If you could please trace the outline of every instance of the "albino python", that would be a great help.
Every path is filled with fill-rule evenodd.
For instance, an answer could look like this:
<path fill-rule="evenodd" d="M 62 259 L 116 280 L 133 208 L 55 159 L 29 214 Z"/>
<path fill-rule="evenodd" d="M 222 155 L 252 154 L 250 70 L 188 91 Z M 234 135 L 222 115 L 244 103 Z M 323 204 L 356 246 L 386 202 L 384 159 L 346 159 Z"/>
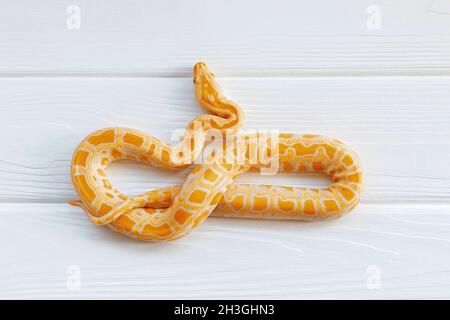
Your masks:
<path fill-rule="evenodd" d="M 110 128 L 97 131 L 85 138 L 76 149 L 72 159 L 71 176 L 74 187 L 81 200 L 70 203 L 83 208 L 94 224 L 106 225 L 123 234 L 140 240 L 155 241 L 173 240 L 184 236 L 192 229 L 198 226 L 211 214 L 215 216 L 274 219 L 318 220 L 338 217 L 354 208 L 360 200 L 363 176 L 358 156 L 338 140 L 316 135 L 280 134 L 274 137 L 264 134 L 237 135 L 243 121 L 243 112 L 239 106 L 222 95 L 221 90 L 205 63 L 199 62 L 194 67 L 195 96 L 200 105 L 212 114 L 200 115 L 190 123 L 179 143 L 175 145 L 166 144 L 145 133 L 126 128 Z M 112 162 L 121 159 L 133 159 L 153 166 L 171 169 L 185 168 L 193 164 L 200 156 L 212 131 L 221 134 L 225 142 L 211 153 L 201 164 L 197 164 L 181 186 L 166 187 L 135 196 L 124 195 L 113 187 L 104 170 Z M 262 154 L 273 160 L 281 172 L 322 172 L 331 176 L 333 182 L 327 189 L 319 189 L 283 186 L 239 184 L 233 183 L 236 177 L 244 172 L 267 169 L 269 163 L 263 159 Z"/>

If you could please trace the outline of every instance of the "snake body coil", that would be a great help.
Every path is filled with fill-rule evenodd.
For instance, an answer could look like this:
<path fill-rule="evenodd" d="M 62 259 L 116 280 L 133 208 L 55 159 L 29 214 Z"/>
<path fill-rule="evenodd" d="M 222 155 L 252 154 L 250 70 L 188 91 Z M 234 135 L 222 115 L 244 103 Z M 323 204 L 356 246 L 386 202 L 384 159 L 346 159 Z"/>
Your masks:
<path fill-rule="evenodd" d="M 171 240 L 179 238 L 204 221 L 209 215 L 251 218 L 317 220 L 339 217 L 354 208 L 360 200 L 363 176 L 358 157 L 353 151 L 337 140 L 315 135 L 280 134 L 275 137 L 263 134 L 241 135 L 237 134 L 243 122 L 243 112 L 238 105 L 222 96 L 220 87 L 204 63 L 197 63 L 194 68 L 195 95 L 200 105 L 212 114 L 201 115 L 192 121 L 178 144 L 170 145 L 144 133 L 125 128 L 110 128 L 97 131 L 85 138 L 76 149 L 72 161 L 71 174 L 73 185 L 81 200 L 71 203 L 82 207 L 95 224 L 106 225 L 121 233 L 140 240 L 156 241 Z M 209 132 L 219 133 L 228 138 L 235 138 L 235 143 L 226 143 L 194 168 L 181 186 L 166 187 L 135 196 L 124 195 L 113 187 L 105 172 L 106 167 L 112 162 L 121 159 L 133 159 L 157 167 L 172 169 L 186 168 L 199 158 L 208 139 Z M 332 176 L 332 184 L 326 189 L 301 188 L 284 186 L 233 184 L 237 175 L 250 171 L 268 169 L 269 163 L 263 160 L 262 153 L 271 159 L 276 159 L 277 168 L 283 172 L 322 172 Z"/>

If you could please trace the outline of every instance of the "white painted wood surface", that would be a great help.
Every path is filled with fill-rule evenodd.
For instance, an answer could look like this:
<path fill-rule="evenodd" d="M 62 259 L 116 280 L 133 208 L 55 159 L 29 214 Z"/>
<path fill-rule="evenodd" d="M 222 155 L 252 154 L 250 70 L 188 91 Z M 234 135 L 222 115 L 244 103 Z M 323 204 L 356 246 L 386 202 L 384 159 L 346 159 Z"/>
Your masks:
<path fill-rule="evenodd" d="M 93 226 L 77 209 L 61 204 L 16 204 L 0 206 L 3 221 L 10 222 L 0 226 L 0 239 L 3 244 L 2 256 L 1 297 L 14 298 L 179 298 L 183 299 L 236 298 L 436 298 L 447 297 L 450 286 L 448 249 L 450 240 L 449 205 L 360 205 L 353 214 L 329 223 L 307 223 L 283 221 L 265 221 L 211 218 L 198 230 L 181 241 L 159 244 L 151 244 L 127 239 L 105 228 Z M 66 269 L 74 264 L 81 272 L 81 287 L 79 291 L 68 290 Z M 373 270 L 380 270 L 381 288 L 371 290 Z"/>
<path fill-rule="evenodd" d="M 306 3 L 295 1 L 192 1 L 152 2 L 151 1 L 3 1 L 0 13 L 0 222 L 0 298 L 450 298 L 450 169 L 450 1 L 322 1 Z M 367 186 L 361 206 L 341 220 L 324 223 L 237 220 L 212 218 L 186 238 L 167 244 L 140 243 L 91 224 L 80 209 L 65 204 L 75 198 L 69 179 L 69 159 L 78 142 L 93 130 L 114 125 L 133 127 L 170 141 L 172 133 L 202 112 L 194 100 L 190 71 L 195 60 L 207 60 L 230 98 L 240 103 L 247 113 L 246 128 L 262 128 L 325 134 L 344 140 L 360 153 L 367 173 Z M 128 162 L 111 167 L 114 183 L 130 194 L 181 182 L 187 171 L 172 174 Z M 270 177 L 240 176 L 240 181 L 326 187 L 327 177 L 287 175 Z M 80 6 L 81 30 L 66 29 L 66 10 L 69 5 Z M 368 7 L 377 5 L 381 15 L 380 29 L 367 28 Z M 81 270 L 81 290 L 68 286 L 70 265 Z"/>
<path fill-rule="evenodd" d="M 351 0 L 343 1 L 322 0 L 305 3 L 294 0 L 207 1 L 203 0 L 176 1 L 101 0 L 91 1 L 69 0 L 58 1 L 2 0 L 0 35 L 2 42 L 0 49 L 0 71 L 16 74 L 58 74 L 63 73 L 94 74 L 183 75 L 190 73 L 191 66 L 199 59 L 215 64 L 216 72 L 225 75 L 278 75 L 380 73 L 448 74 L 450 67 L 450 5 L 447 0 Z M 65 15 L 69 5 L 76 5 L 81 9 L 80 30 L 67 30 Z M 370 18 L 375 4 L 382 15 L 378 29 Z"/>

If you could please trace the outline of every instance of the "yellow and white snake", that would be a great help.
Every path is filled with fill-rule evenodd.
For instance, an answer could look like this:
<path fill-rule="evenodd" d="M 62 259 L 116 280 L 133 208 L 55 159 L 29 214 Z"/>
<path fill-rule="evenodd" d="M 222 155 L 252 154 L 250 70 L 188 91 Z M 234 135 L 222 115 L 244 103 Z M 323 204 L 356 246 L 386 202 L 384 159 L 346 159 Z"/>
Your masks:
<path fill-rule="evenodd" d="M 71 168 L 71 176 L 74 187 L 81 200 L 70 203 L 83 208 L 94 224 L 106 225 L 123 234 L 140 240 L 159 241 L 178 239 L 197 227 L 211 214 L 216 216 L 272 219 L 295 219 L 312 221 L 339 217 L 354 208 L 359 202 L 362 190 L 363 175 L 358 157 L 353 151 L 338 140 L 316 135 L 281 134 L 274 136 L 260 133 L 239 135 L 238 131 L 243 124 L 243 112 L 237 104 L 224 97 L 220 88 L 205 63 L 199 62 L 194 67 L 195 95 L 200 105 L 212 114 L 200 115 L 190 123 L 179 143 L 175 145 L 169 145 L 145 133 L 131 129 L 118 127 L 99 130 L 86 137 L 74 152 Z M 181 186 L 166 187 L 135 196 L 124 195 L 113 187 L 106 173 L 106 168 L 111 162 L 121 159 L 133 159 L 156 167 L 179 169 L 192 165 L 200 156 L 211 135 L 210 132 L 215 132 L 212 136 L 220 135 L 224 142 L 208 156 L 201 164 L 197 164 Z M 237 176 L 249 171 L 261 171 L 273 164 L 273 158 L 280 172 L 322 172 L 331 176 L 333 182 L 327 189 L 319 189 L 283 186 L 239 184 L 233 183 Z"/>

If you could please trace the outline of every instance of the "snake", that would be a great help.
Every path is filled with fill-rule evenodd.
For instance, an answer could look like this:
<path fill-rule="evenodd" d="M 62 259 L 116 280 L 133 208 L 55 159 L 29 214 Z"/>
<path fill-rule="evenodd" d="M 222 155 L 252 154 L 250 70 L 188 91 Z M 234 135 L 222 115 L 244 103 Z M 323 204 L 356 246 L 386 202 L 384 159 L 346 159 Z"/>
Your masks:
<path fill-rule="evenodd" d="M 222 89 L 205 62 L 197 62 L 193 70 L 196 101 L 208 112 L 197 117 L 189 123 L 178 143 L 168 144 L 146 133 L 123 127 L 114 127 L 99 130 L 87 136 L 77 147 L 71 160 L 71 180 L 80 200 L 69 202 L 83 209 L 95 225 L 106 225 L 126 236 L 143 241 L 163 241 L 179 239 L 204 222 L 209 216 L 313 221 L 335 219 L 352 210 L 360 202 L 364 177 L 359 157 L 352 149 L 336 139 L 314 134 L 280 133 L 272 134 L 262 132 L 240 133 L 244 120 L 244 113 L 239 105 L 225 97 Z M 181 185 L 164 187 L 136 195 L 125 195 L 113 186 L 107 174 L 107 168 L 112 162 L 125 159 L 138 161 L 151 166 L 172 170 L 193 168 Z M 270 172 L 274 167 L 277 172 L 319 172 L 330 176 L 330 185 L 326 188 L 313 188 L 273 185 L 240 184 L 235 182 L 236 177 L 247 172 Z M 210 154 L 203 155 L 210 144 L 216 146 Z"/>

